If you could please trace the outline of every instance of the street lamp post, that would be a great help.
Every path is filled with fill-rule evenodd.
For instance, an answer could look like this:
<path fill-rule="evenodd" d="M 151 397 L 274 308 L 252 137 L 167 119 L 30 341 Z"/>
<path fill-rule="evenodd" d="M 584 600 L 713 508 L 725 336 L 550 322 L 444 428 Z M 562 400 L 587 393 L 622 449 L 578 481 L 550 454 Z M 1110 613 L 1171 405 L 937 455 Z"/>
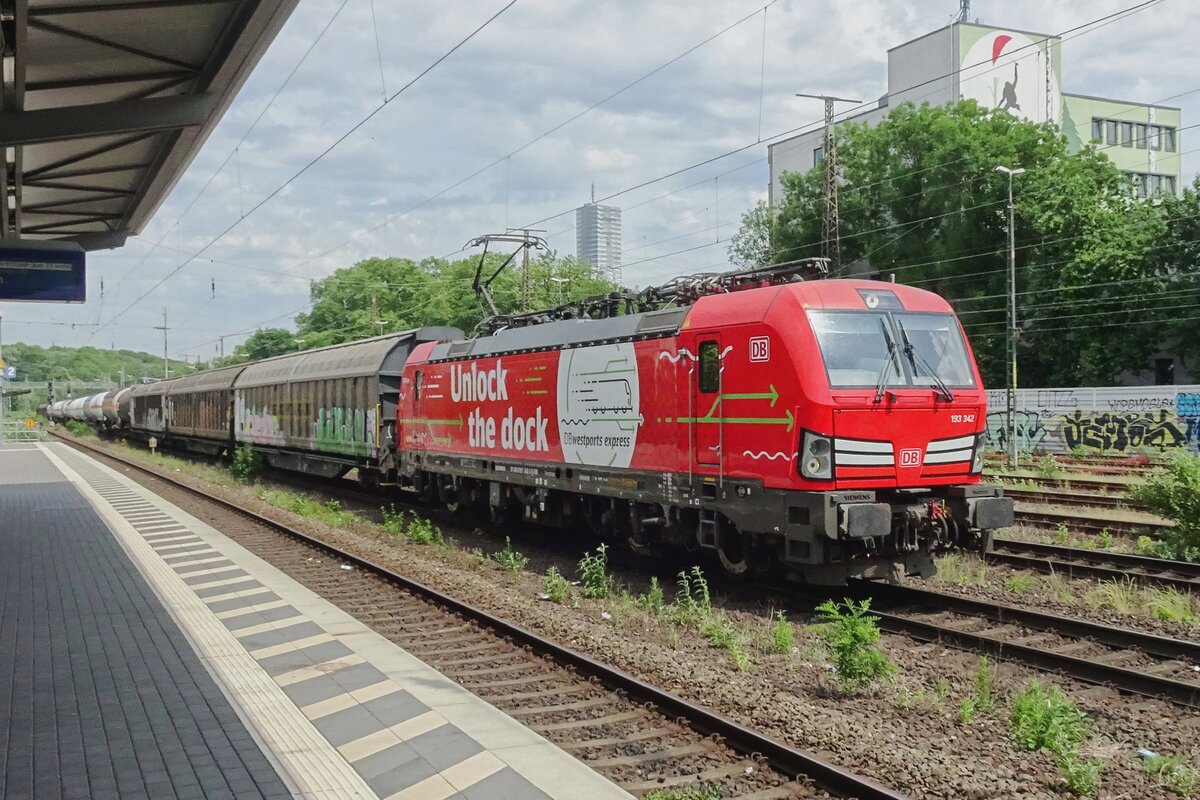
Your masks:
<path fill-rule="evenodd" d="M 1017 468 L 1018 454 L 1016 432 L 1017 353 L 1018 328 L 1016 303 L 1015 234 L 1013 191 L 1013 176 L 1026 172 L 1023 168 L 1012 168 L 997 165 L 996 170 L 1008 175 L 1008 215 L 1009 265 L 1008 329 L 1007 344 L 1007 411 L 1008 465 L 1011 470 Z"/>

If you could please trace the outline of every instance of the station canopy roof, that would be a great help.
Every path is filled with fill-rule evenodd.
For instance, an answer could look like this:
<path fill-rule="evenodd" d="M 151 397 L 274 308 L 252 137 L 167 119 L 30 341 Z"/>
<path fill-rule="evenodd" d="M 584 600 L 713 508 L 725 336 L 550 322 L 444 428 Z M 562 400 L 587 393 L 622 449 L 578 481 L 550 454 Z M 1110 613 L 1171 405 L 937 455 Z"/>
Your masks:
<path fill-rule="evenodd" d="M 0 101 L 0 237 L 71 240 L 90 250 L 116 247 L 141 230 L 185 170 L 299 0 L 0 0 L 0 42 L 2 61 Z"/>

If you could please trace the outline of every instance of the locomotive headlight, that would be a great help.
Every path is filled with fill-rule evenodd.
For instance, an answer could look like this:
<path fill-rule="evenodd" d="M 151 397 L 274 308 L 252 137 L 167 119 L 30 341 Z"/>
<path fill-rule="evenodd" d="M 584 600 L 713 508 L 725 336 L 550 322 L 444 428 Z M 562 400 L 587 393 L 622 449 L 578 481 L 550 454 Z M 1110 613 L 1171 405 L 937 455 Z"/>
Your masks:
<path fill-rule="evenodd" d="M 830 480 L 832 476 L 831 442 L 828 438 L 806 431 L 803 438 L 801 450 L 799 455 L 800 471 L 803 477 L 818 480 Z"/>
<path fill-rule="evenodd" d="M 985 434 L 980 433 L 976 438 L 974 453 L 971 469 L 971 474 L 980 474 L 983 470 L 984 462 Z"/>

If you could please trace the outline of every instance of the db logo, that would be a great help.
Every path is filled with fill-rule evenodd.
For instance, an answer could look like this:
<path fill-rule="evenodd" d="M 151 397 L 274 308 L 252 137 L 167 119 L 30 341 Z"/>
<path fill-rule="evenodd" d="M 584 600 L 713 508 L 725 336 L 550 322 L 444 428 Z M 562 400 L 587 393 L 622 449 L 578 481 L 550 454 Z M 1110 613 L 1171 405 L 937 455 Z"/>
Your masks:
<path fill-rule="evenodd" d="M 902 449 L 900 456 L 900 466 L 905 467 L 911 467 L 920 466 L 921 462 L 921 449 Z"/>
<path fill-rule="evenodd" d="M 749 357 L 751 362 L 764 362 L 769 361 L 770 357 L 769 337 L 752 337 L 749 342 Z"/>

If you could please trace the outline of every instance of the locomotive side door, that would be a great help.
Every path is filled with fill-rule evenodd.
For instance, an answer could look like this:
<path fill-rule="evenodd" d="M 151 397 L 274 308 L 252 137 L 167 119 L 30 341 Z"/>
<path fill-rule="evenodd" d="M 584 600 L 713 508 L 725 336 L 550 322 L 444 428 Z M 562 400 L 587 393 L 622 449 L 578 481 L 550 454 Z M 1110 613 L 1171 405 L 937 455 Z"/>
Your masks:
<path fill-rule="evenodd" d="M 721 399 L 722 370 L 721 365 L 721 336 L 717 333 L 697 333 L 694 343 L 696 358 L 690 377 L 691 409 L 690 413 L 694 458 L 698 465 L 720 468 L 723 457 L 723 413 Z"/>

